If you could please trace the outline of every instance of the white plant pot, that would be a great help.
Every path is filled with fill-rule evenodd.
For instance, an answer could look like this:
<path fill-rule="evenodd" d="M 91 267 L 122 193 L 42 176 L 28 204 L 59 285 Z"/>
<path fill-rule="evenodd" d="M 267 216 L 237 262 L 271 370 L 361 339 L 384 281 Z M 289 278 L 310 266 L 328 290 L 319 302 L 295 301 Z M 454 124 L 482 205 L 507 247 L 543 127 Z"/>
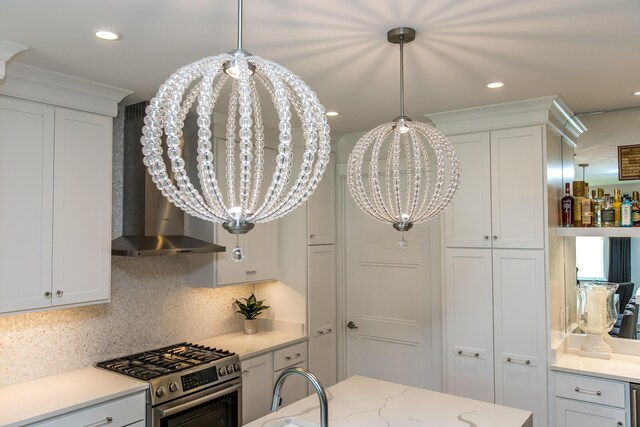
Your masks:
<path fill-rule="evenodd" d="M 256 334 L 257 332 L 257 319 L 245 319 L 243 324 L 244 328 L 244 333 L 247 334 Z"/>

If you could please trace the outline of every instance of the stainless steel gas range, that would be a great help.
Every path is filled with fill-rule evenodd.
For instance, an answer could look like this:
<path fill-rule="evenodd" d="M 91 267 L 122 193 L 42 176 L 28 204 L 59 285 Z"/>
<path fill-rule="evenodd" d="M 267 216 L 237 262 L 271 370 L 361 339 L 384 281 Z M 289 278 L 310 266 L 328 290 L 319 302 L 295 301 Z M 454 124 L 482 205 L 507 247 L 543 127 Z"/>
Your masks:
<path fill-rule="evenodd" d="M 98 367 L 106 369 L 149 382 L 150 386 L 147 396 L 147 427 L 239 427 L 241 423 L 242 384 L 239 357 L 232 352 L 190 343 L 180 343 L 155 350 L 143 352 L 124 357 L 97 363 Z"/>

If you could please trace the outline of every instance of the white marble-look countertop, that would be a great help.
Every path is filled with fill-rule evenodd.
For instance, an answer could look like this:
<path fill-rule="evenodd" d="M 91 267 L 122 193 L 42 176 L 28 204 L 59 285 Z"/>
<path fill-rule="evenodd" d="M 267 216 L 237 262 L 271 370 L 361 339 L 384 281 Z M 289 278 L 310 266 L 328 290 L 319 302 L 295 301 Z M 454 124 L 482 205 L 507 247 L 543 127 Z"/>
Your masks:
<path fill-rule="evenodd" d="M 2 387 L 0 387 L 0 427 L 16 427 L 39 421 L 92 405 L 101 403 L 148 389 L 148 383 L 97 368 L 90 367 Z"/>
<path fill-rule="evenodd" d="M 296 344 L 308 340 L 307 336 L 293 333 L 273 330 L 269 331 L 259 332 L 255 334 L 249 335 L 239 332 L 222 335 L 202 340 L 198 340 L 197 344 L 220 348 L 232 351 L 238 354 L 241 360 L 245 360 L 252 357 L 279 349 L 287 346 Z"/>
<path fill-rule="evenodd" d="M 359 376 L 354 376 L 327 389 L 329 400 L 329 423 L 331 427 L 524 427 L 532 427 L 532 413 L 521 410 L 427 390 Z M 279 425 L 287 418 L 294 418 L 318 424 L 320 420 L 318 397 L 314 394 L 244 426 L 246 427 L 267 427 Z"/>
<path fill-rule="evenodd" d="M 610 360 L 606 360 L 580 356 L 576 350 L 572 349 L 565 353 L 558 359 L 556 363 L 550 365 L 551 370 L 591 376 L 628 382 L 640 382 L 640 356 L 624 354 L 613 353 Z"/>

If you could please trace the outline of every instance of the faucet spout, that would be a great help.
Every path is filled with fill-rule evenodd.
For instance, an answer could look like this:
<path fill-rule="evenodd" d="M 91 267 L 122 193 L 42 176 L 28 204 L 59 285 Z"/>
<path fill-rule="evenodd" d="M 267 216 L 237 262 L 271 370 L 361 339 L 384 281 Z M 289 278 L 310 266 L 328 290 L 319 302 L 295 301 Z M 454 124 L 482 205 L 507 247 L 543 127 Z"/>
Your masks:
<path fill-rule="evenodd" d="M 276 412 L 281 403 L 281 388 L 285 381 L 289 376 L 296 375 L 302 376 L 313 386 L 320 401 L 320 407 L 321 427 L 328 427 L 328 401 L 325 389 L 315 375 L 306 369 L 298 367 L 284 369 L 275 383 L 271 411 Z"/>

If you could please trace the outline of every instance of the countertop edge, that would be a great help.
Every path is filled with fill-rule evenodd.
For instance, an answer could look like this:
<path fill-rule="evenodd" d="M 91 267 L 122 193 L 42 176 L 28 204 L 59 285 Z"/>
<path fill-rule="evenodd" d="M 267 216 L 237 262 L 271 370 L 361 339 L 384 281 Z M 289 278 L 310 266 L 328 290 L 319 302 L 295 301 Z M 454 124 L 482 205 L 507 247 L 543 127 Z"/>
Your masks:
<path fill-rule="evenodd" d="M 631 377 L 609 373 L 590 370 L 586 369 L 574 368 L 562 366 L 558 366 L 554 364 L 550 366 L 550 370 L 556 372 L 567 373 L 588 376 L 599 378 L 619 381 L 626 382 L 640 382 L 640 378 Z"/>

